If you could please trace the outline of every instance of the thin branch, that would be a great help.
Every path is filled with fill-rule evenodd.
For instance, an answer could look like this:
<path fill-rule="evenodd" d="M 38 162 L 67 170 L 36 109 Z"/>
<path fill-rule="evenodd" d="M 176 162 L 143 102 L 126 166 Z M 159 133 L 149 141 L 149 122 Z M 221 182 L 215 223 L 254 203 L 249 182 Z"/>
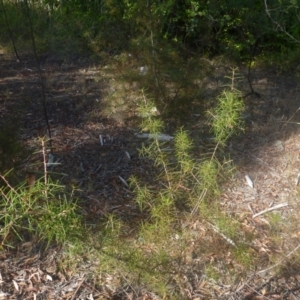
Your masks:
<path fill-rule="evenodd" d="M 283 203 L 279 204 L 275 206 L 264 210 L 258 213 L 253 215 L 252 217 L 253 219 L 265 213 L 281 208 L 288 206 L 288 203 Z"/>
<path fill-rule="evenodd" d="M 281 24 L 280 24 L 275 20 L 272 18 L 267 2 L 267 0 L 264 0 L 265 8 L 266 13 L 270 19 L 273 23 L 274 24 L 278 27 L 277 28 L 284 33 L 291 39 L 296 43 L 300 43 L 300 41 L 293 36 L 284 29 Z"/>
<path fill-rule="evenodd" d="M 26 9 L 27 16 L 29 24 L 30 32 L 32 43 L 33 51 L 39 75 L 40 80 L 40 84 L 42 91 L 42 102 L 44 113 L 47 128 L 49 139 L 49 144 L 51 153 L 53 154 L 52 139 L 51 132 L 48 115 L 47 109 L 47 105 L 45 88 L 43 74 L 42 72 L 37 54 L 35 40 L 34 36 L 32 23 L 28 2 L 27 0 L 24 0 L 24 2 Z"/>
<path fill-rule="evenodd" d="M 10 189 L 12 191 L 17 194 L 18 194 L 16 190 L 11 186 L 4 176 L 0 175 L 0 179 L 1 177 L 2 179 Z"/>
<path fill-rule="evenodd" d="M 80 288 L 84 282 L 85 280 L 85 274 L 79 283 L 71 299 L 72 300 L 74 300 L 77 293 Z"/>
<path fill-rule="evenodd" d="M 193 215 L 198 209 L 202 201 L 205 197 L 207 192 L 207 189 L 204 189 L 201 193 L 201 194 L 196 204 L 190 214 L 190 217 L 194 216 Z"/>
<path fill-rule="evenodd" d="M 290 122 L 291 120 L 296 114 L 300 109 L 300 107 L 298 107 L 298 108 L 286 122 L 283 123 L 286 123 L 282 126 L 286 126 L 284 125 L 291 123 L 300 124 L 297 122 Z"/>
<path fill-rule="evenodd" d="M 281 260 L 277 263 L 272 266 L 262 270 L 259 271 L 255 274 L 260 274 L 270 270 L 278 266 L 283 263 L 286 259 L 294 253 L 300 248 L 300 244 L 298 245 L 296 246 L 298 247 L 296 247 L 291 251 Z"/>
<path fill-rule="evenodd" d="M 47 166 L 46 157 L 45 144 L 43 138 L 41 142 L 42 144 L 42 151 L 43 157 L 44 173 L 44 178 L 45 186 L 47 185 L 48 179 Z"/>
<path fill-rule="evenodd" d="M 237 247 L 233 240 L 231 239 L 220 231 L 218 227 L 211 223 L 212 222 L 207 221 L 207 222 L 217 234 L 218 234 L 230 244 L 235 247 Z"/>

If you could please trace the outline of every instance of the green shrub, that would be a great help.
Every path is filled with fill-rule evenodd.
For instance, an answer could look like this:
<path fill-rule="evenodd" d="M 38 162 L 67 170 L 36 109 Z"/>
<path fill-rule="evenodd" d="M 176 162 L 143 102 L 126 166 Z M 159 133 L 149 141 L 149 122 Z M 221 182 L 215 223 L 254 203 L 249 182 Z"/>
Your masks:
<path fill-rule="evenodd" d="M 1 242 L 2 246 L 15 242 L 16 238 L 21 240 L 27 237 L 33 236 L 49 245 L 54 242 L 60 244 L 78 240 L 82 233 L 80 217 L 77 211 L 77 206 L 73 199 L 69 199 L 64 193 L 64 187 L 53 182 L 49 178 L 45 183 L 44 178 L 37 180 L 33 186 L 29 187 L 22 184 L 15 188 L 8 183 L 4 176 L 0 175 L 6 186 L 0 188 L 1 197 L 0 210 L 0 222 L 2 228 L 0 232 Z"/>

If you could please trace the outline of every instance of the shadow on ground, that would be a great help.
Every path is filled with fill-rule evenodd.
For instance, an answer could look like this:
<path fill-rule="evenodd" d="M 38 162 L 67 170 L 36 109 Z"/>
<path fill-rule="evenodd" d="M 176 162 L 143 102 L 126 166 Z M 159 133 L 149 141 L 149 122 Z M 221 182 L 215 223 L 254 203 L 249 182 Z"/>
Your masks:
<path fill-rule="evenodd" d="M 133 193 L 128 185 L 128 180 L 133 174 L 149 186 L 162 185 L 155 180 L 157 170 L 153 166 L 152 162 L 139 156 L 138 151 L 144 141 L 136 137 L 137 126 L 136 103 L 121 102 L 122 109 L 113 106 L 107 109 L 108 98 L 114 96 L 115 90 L 111 85 L 114 73 L 109 73 L 103 64 L 85 59 L 57 61 L 51 57 L 41 63 L 45 80 L 48 119 L 51 128 L 54 159 L 59 165 L 50 168 L 49 173 L 67 186 L 75 188 L 84 215 L 88 217 L 88 222 L 93 222 L 112 212 L 133 227 L 140 216 L 133 200 Z M 10 153 L 15 153 L 11 165 L 2 163 L 1 168 L 15 167 L 15 178 L 23 180 L 27 171 L 34 172 L 39 176 L 43 176 L 43 157 L 41 153 L 41 143 L 39 138 L 47 136 L 45 117 L 42 102 L 42 93 L 34 60 L 28 58 L 19 63 L 10 58 L 2 57 L 0 69 L 0 123 L 2 135 L 0 133 L 0 152 L 6 154 L 6 162 Z M 298 107 L 299 99 L 297 78 L 287 74 L 276 74 L 272 71 L 255 69 L 252 73 L 252 86 L 261 97 L 250 96 L 245 99 L 246 109 L 244 117 L 246 126 L 245 132 L 229 141 L 227 149 L 241 173 L 250 166 L 254 170 L 261 170 L 262 163 L 261 154 L 265 152 L 274 155 L 284 149 L 284 144 L 291 137 L 298 134 Z M 196 110 L 199 105 L 191 108 L 185 128 L 188 129 L 195 142 L 194 153 L 196 157 L 210 147 L 205 122 L 198 117 L 203 113 Z M 207 101 L 213 101 L 228 82 L 225 78 L 230 72 L 230 68 L 215 65 L 215 75 L 204 79 L 199 89 L 204 90 Z M 245 95 L 249 92 L 248 82 L 244 78 L 237 86 Z M 168 126 L 169 134 L 174 134 L 176 127 Z M 294 273 L 285 272 L 291 281 Z M 298 286 L 292 285 L 290 292 Z M 241 289 L 244 296 L 247 289 Z"/>
<path fill-rule="evenodd" d="M 139 158 L 138 149 L 144 141 L 137 138 L 134 134 L 137 130 L 136 103 L 122 102 L 122 109 L 118 110 L 116 102 L 108 110 L 112 113 L 107 113 L 108 100 L 116 92 L 112 84 L 114 75 L 105 64 L 79 57 L 75 60 L 58 60 L 48 55 L 41 63 L 47 100 L 47 112 L 52 135 L 52 141 L 55 158 L 61 165 L 52 169 L 53 173 L 61 174 L 60 178 L 66 184 L 70 183 L 83 192 L 80 194 L 92 202 L 98 202 L 100 212 L 109 206 L 124 208 L 125 203 L 131 199 L 132 194 L 122 180 L 127 181 L 131 175 L 135 175 L 147 184 L 153 181 L 155 172 L 150 162 Z M 42 91 L 35 61 L 27 56 L 21 63 L 11 58 L 2 57 L 0 79 L 0 109 L 2 133 L 0 137 L 2 153 L 15 153 L 16 158 L 12 159 L 19 163 L 18 178 L 24 178 L 24 172 L 33 171 L 42 174 L 43 170 L 41 154 L 34 153 L 40 150 L 41 144 L 38 139 L 47 136 L 45 114 L 42 102 Z M 246 127 L 245 132 L 238 137 L 232 138 L 228 145 L 227 150 L 239 168 L 250 163 L 253 168 L 260 163 L 257 159 L 258 154 L 274 144 L 283 142 L 291 135 L 298 131 L 298 93 L 297 79 L 289 74 L 280 74 L 276 75 L 275 71 L 268 71 L 257 69 L 251 72 L 252 87 L 260 96 L 251 95 L 245 98 L 246 110 L 244 115 Z M 213 101 L 228 82 L 226 76 L 230 75 L 230 68 L 215 64 L 215 75 L 203 79 L 203 84 L 199 86 L 208 102 Z M 185 125 L 195 142 L 195 156 L 199 153 L 197 146 L 208 148 L 206 123 L 198 117 L 203 112 L 197 112 L 197 105 L 191 109 Z M 240 73 L 245 76 L 235 86 L 245 95 L 249 93 L 249 86 L 242 68 Z M 177 129 L 169 125 L 172 120 L 164 120 L 171 134 Z M 18 154 L 20 147 L 28 150 L 26 161 L 23 155 Z M 16 163 L 4 168 L 16 167 Z M 116 112 L 118 117 L 114 118 Z"/>

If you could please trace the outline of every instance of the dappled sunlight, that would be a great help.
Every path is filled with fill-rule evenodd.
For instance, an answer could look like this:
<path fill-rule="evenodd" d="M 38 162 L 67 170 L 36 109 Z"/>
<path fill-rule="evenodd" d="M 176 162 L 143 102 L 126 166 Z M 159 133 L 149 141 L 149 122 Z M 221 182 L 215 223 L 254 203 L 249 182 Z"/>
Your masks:
<path fill-rule="evenodd" d="M 154 300 L 163 299 L 265 299 L 299 297 L 299 231 L 300 161 L 299 51 L 298 8 L 289 1 L 275 1 L 271 10 L 267 2 L 217 1 L 122 1 L 116 5 L 111 1 L 0 1 L 0 59 L 0 254 L 1 284 L 0 297 L 30 299 L 34 298 Z"/>

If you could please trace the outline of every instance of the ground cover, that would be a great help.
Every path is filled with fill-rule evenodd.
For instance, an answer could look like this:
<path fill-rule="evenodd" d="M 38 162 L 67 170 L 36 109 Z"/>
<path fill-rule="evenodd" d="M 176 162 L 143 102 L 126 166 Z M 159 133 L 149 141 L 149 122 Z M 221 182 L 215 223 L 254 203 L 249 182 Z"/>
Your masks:
<path fill-rule="evenodd" d="M 230 139 L 224 151 L 229 154 L 236 169 L 229 179 L 223 180 L 217 202 L 212 204 L 200 218 L 198 214 L 188 213 L 183 204 L 182 215 L 188 214 L 187 223 L 182 224 L 181 235 L 155 243 L 141 242 L 136 225 L 148 218 L 148 212 L 141 212 L 135 200 L 135 191 L 129 184 L 129 178 L 133 175 L 153 190 L 159 190 L 165 188 L 165 182 L 156 179 L 160 170 L 153 167 L 153 160 L 139 156 L 138 149 L 150 142 L 137 136 L 141 119 L 138 112 L 139 102 L 144 96 L 138 85 L 131 82 L 118 81 L 120 62 L 105 63 L 80 57 L 69 60 L 56 60 L 51 56 L 40 63 L 46 78 L 47 107 L 52 134 L 54 161 L 59 164 L 48 167 L 50 176 L 61 183 L 67 191 L 75 194 L 85 225 L 97 232 L 104 227 L 109 231 L 119 226 L 118 220 L 122 220 L 122 230 L 108 241 L 115 246 L 114 251 L 98 256 L 97 249 L 102 249 L 97 243 L 105 243 L 106 232 L 102 232 L 102 240 L 93 241 L 95 248 L 81 257 L 58 244 L 51 245 L 47 248 L 32 235 L 10 248 L 2 241 L 1 264 L 1 298 L 31 299 L 35 295 L 41 299 L 235 299 L 291 299 L 299 297 L 299 264 L 297 258 L 299 239 L 297 222 L 298 216 L 298 99 L 297 78 L 289 74 L 276 73 L 272 70 L 256 68 L 252 72 L 252 86 L 260 96 L 251 95 L 245 99 L 245 133 Z M 40 138 L 47 135 L 43 108 L 39 103 L 41 96 L 38 84 L 39 79 L 34 60 L 29 57 L 21 62 L 3 56 L 1 70 L 1 123 L 7 135 L 18 128 L 19 133 L 2 152 L 1 166 L 5 169 L 14 165 L 16 169 L 8 179 L 14 184 L 25 179 L 26 174 L 34 174 L 37 180 L 44 175 L 44 162 Z M 208 126 L 199 116 L 203 116 L 202 108 L 191 103 L 191 109 L 185 109 L 189 117 L 181 121 L 194 141 L 192 152 L 196 159 L 202 159 L 201 152 L 209 151 L 212 146 L 210 136 L 203 136 L 203 128 Z M 198 90 L 206 90 L 204 97 L 213 101 L 226 85 L 230 84 L 231 69 L 223 63 L 211 62 L 214 73 L 204 75 Z M 143 266 L 155 270 L 148 280 L 141 275 L 134 277 L 129 271 L 139 269 L 141 273 L 148 273 L 138 263 L 148 256 L 150 263 Z M 242 65 L 239 70 L 241 77 L 235 87 L 245 94 L 250 92 L 245 72 Z M 163 267 L 155 265 L 155 259 L 161 263 L 159 247 L 168 247 L 169 257 Z M 127 263 L 117 250 L 122 248 L 126 258 L 126 247 L 134 249 L 137 257 Z M 173 135 L 177 127 L 169 114 L 166 120 L 168 134 Z M 154 278 L 159 275 L 168 279 L 160 289 Z M 140 66 L 129 66 L 136 77 L 142 76 Z M 7 145 L 5 135 L 0 142 Z M 86 236 L 86 243 L 90 243 L 91 236 Z M 112 214 L 117 221 L 110 220 Z M 280 208 L 276 205 L 288 204 Z M 167 146 L 172 149 L 172 142 Z"/>

